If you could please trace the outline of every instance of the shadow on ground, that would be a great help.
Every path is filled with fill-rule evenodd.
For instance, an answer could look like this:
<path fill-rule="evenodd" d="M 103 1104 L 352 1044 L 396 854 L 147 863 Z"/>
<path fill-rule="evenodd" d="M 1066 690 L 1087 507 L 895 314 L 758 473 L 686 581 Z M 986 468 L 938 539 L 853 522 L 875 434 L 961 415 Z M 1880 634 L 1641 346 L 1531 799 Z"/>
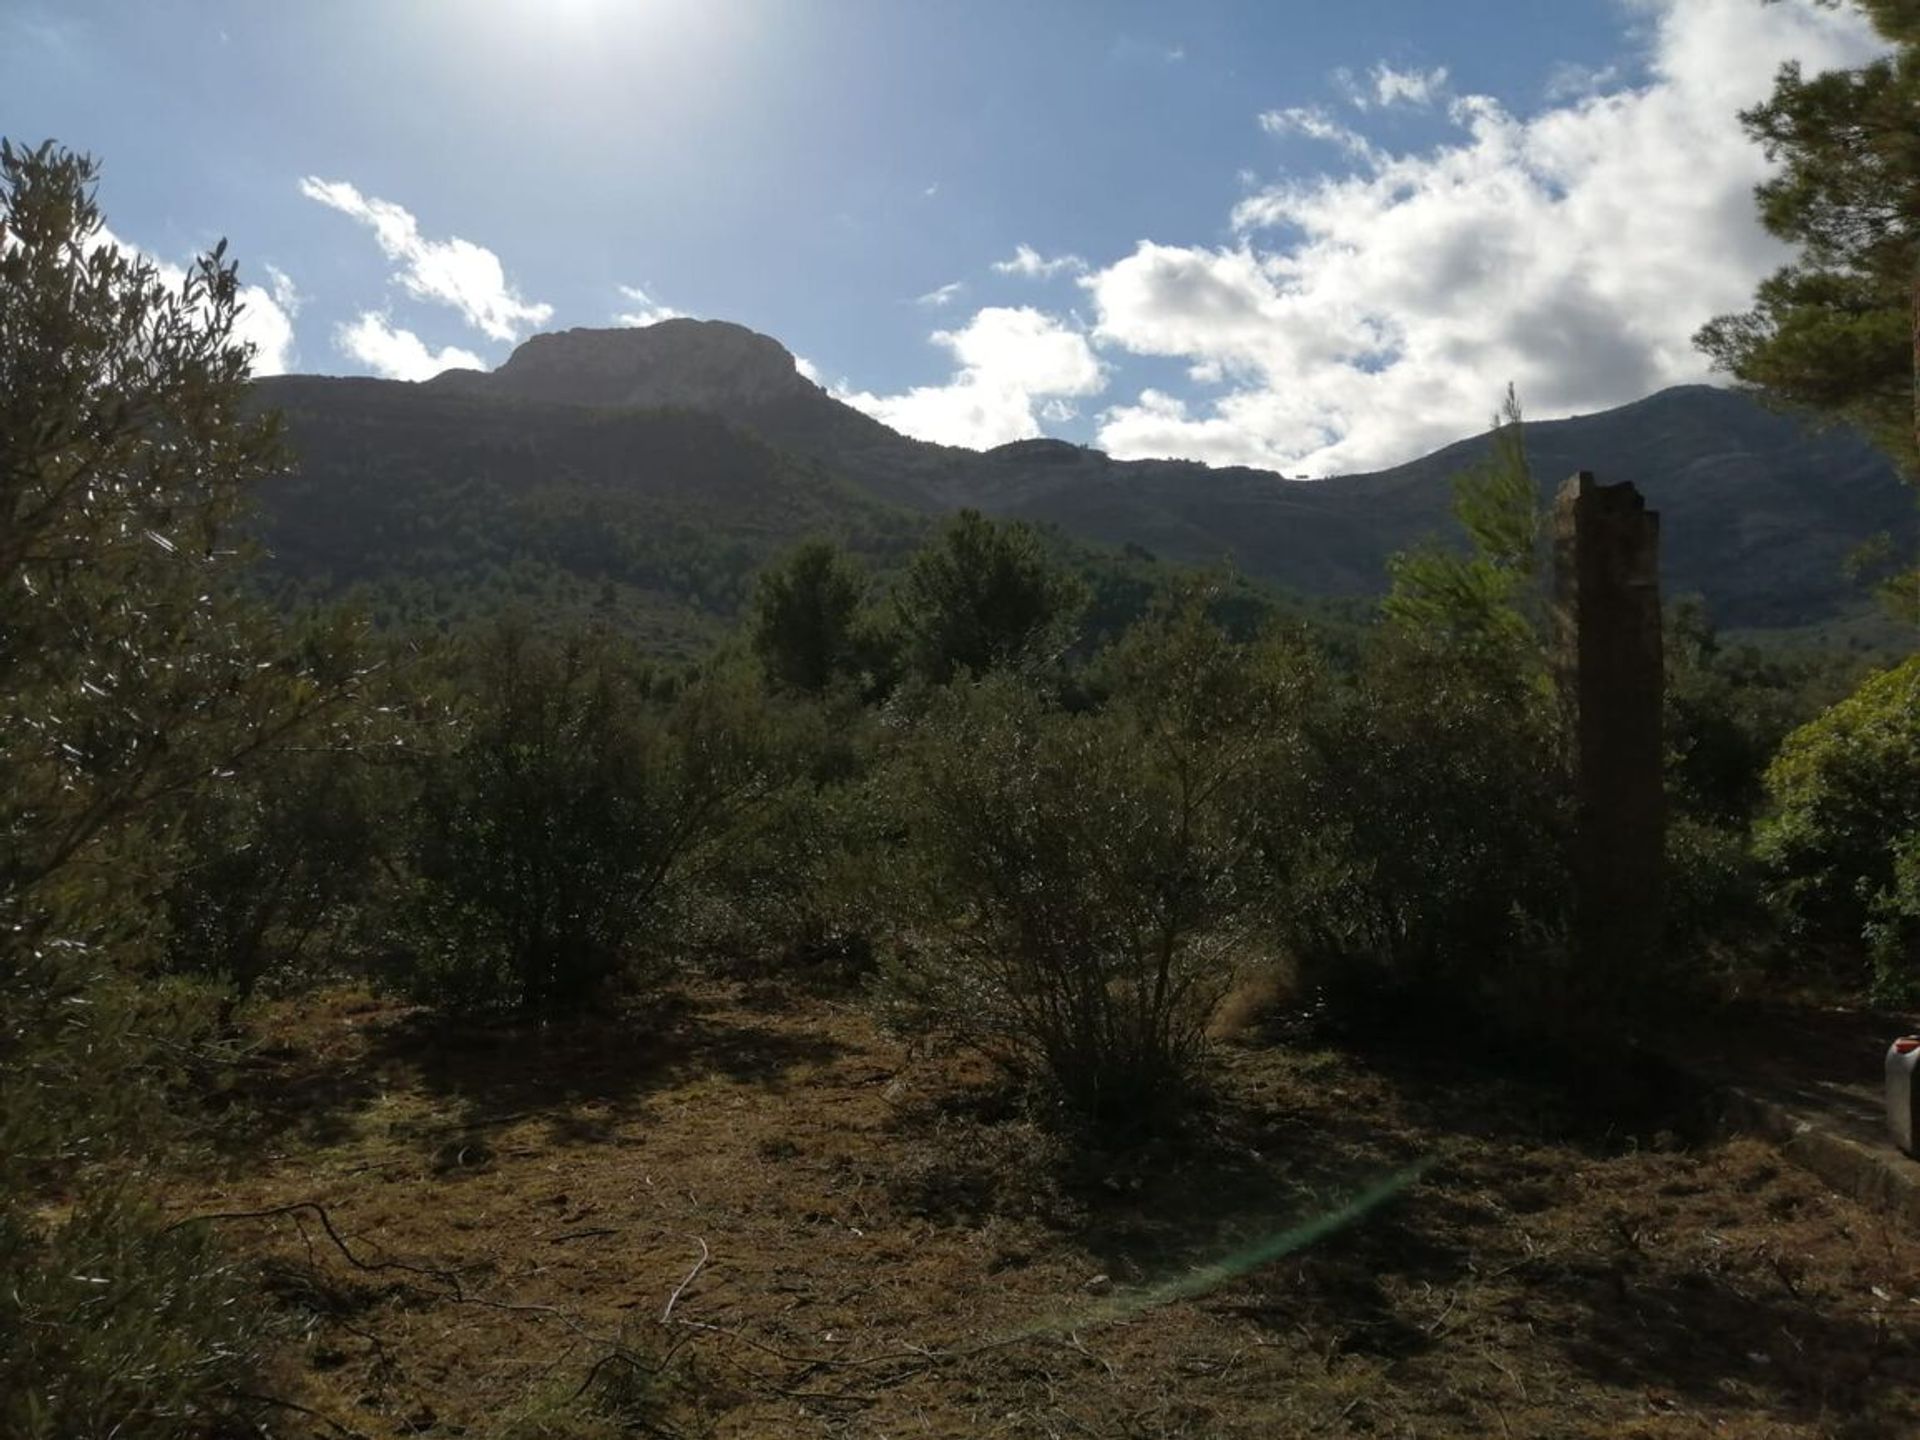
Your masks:
<path fill-rule="evenodd" d="M 261 1047 L 227 1090 L 227 1102 L 243 1119 L 229 1129 L 229 1148 L 240 1154 L 291 1145 L 325 1147 L 351 1141 L 381 1099 L 399 1092 L 431 1101 L 426 1113 L 390 1121 L 392 1138 L 417 1140 L 431 1152 L 436 1169 L 459 1169 L 482 1152 L 488 1132 L 536 1119 L 553 1145 L 582 1145 L 608 1142 L 617 1127 L 643 1113 L 649 1094 L 702 1078 L 779 1090 L 796 1067 L 828 1063 L 845 1049 L 831 1037 L 801 1034 L 758 1022 L 751 1014 L 717 1014 L 673 994 L 595 1015 L 552 1020 L 452 1020 L 399 1006 L 309 1019 L 330 1034 Z"/>

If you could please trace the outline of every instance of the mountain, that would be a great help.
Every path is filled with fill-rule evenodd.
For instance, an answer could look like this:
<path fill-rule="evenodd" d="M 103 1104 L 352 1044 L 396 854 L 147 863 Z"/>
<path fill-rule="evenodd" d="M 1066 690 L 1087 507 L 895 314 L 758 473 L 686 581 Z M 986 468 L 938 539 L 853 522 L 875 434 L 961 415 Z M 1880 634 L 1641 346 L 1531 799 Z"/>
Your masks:
<path fill-rule="evenodd" d="M 724 615 L 740 600 L 753 567 L 801 533 L 833 533 L 879 558 L 900 551 L 923 517 L 963 505 L 1052 524 L 1086 541 L 1141 546 L 1166 560 L 1207 565 L 1229 559 L 1245 573 L 1309 595 L 1360 596 L 1382 589 L 1387 556 L 1426 537 L 1450 534 L 1448 478 L 1488 453 L 1484 434 L 1384 472 L 1307 482 L 1252 469 L 1173 461 L 1124 461 L 1056 440 L 1027 440 L 983 453 L 904 438 L 808 381 L 778 341 L 726 322 L 677 319 L 638 329 L 573 330 L 530 338 L 495 372 L 451 371 L 423 384 L 285 377 L 257 382 L 260 401 L 286 411 L 299 469 L 265 497 L 263 534 L 288 582 L 325 590 L 353 580 L 392 588 L 396 574 L 414 588 L 407 608 L 430 613 L 437 602 L 420 596 L 476 574 L 524 594 L 610 584 L 689 617 Z M 1845 555 L 1879 530 L 1911 546 L 1916 533 L 1913 499 L 1884 460 L 1850 431 L 1813 429 L 1733 391 L 1690 385 L 1600 414 L 1528 425 L 1527 444 L 1544 496 L 1577 469 L 1636 483 L 1662 515 L 1666 592 L 1701 594 L 1722 625 L 1763 628 L 1815 624 L 1861 606 L 1863 596 L 1840 573 Z"/>
<path fill-rule="evenodd" d="M 541 610 L 614 609 L 660 651 L 689 652 L 705 644 L 746 598 L 754 573 L 781 550 L 807 534 L 830 533 L 879 560 L 899 557 L 915 542 L 925 522 L 872 496 L 815 462 L 793 455 L 713 414 L 691 409 L 588 409 L 467 393 L 458 386 L 286 375 L 256 382 L 255 403 L 282 412 L 296 464 L 260 492 L 258 527 L 269 557 L 268 578 L 285 599 L 330 598 L 358 588 L 382 618 L 457 620 L 509 602 Z"/>

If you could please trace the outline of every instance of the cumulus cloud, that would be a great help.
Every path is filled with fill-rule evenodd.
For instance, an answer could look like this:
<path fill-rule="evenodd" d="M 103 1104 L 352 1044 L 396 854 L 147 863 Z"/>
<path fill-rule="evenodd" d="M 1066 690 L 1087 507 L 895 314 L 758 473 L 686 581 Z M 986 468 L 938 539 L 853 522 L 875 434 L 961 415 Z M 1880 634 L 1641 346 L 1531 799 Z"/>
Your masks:
<path fill-rule="evenodd" d="M 300 181 L 301 194 L 368 225 L 383 253 L 399 267 L 394 278 L 412 297 L 451 306 L 471 325 L 493 340 L 516 340 L 524 330 L 544 324 L 553 314 L 551 305 L 525 301 L 508 281 L 501 261 L 493 251 L 460 238 L 434 240 L 424 237 L 414 216 L 397 203 L 363 195 L 352 183 L 307 177 Z"/>
<path fill-rule="evenodd" d="M 423 381 L 451 368 L 487 369 L 484 359 L 471 352 L 451 345 L 434 352 L 413 332 L 394 326 L 389 317 L 379 312 L 362 312 L 355 321 L 338 326 L 334 335 L 339 349 L 383 378 L 407 381 Z"/>
<path fill-rule="evenodd" d="M 916 297 L 915 304 L 933 308 L 944 308 L 966 291 L 964 282 L 955 280 Z"/>
<path fill-rule="evenodd" d="M 298 296 L 286 274 L 269 265 L 267 269 L 273 289 L 243 283 L 239 295 L 240 310 L 234 325 L 234 339 L 253 347 L 252 373 L 258 377 L 288 373 L 295 360 L 295 338 L 291 315 L 298 310 Z M 118 237 L 112 231 L 101 226 L 91 243 L 94 248 L 109 247 L 143 259 L 152 265 L 162 285 L 177 291 L 188 275 L 184 266 L 165 261 Z"/>
<path fill-rule="evenodd" d="M 1149 242 L 1083 280 L 1095 308 L 1097 342 L 1132 352 L 1185 359 L 1193 379 L 1225 388 L 1199 400 L 1151 390 L 1102 414 L 1099 441 L 1117 456 L 1177 456 L 1328 474 L 1390 465 L 1455 437 L 1489 411 L 1509 379 L 1537 418 L 1611 406 L 1709 373 L 1690 336 L 1711 315 L 1747 305 L 1755 283 L 1784 257 L 1755 220 L 1751 188 L 1768 170 L 1738 125 L 1737 111 L 1766 97 L 1779 63 L 1797 57 L 1813 69 L 1861 63 L 1877 46 L 1859 16 L 1802 3 L 1757 7 L 1748 0 L 1644 0 L 1651 24 L 1646 83 L 1580 95 L 1520 117 L 1486 96 L 1458 96 L 1446 108 L 1454 137 L 1424 153 L 1391 153 L 1313 110 L 1271 111 L 1263 127 L 1331 140 L 1355 158 L 1351 173 L 1282 180 L 1247 196 L 1232 212 L 1236 241 L 1223 247 Z M 1411 101 L 1403 77 L 1384 87 Z"/>
<path fill-rule="evenodd" d="M 664 320 L 683 316 L 684 312 L 653 299 L 645 289 L 636 286 L 620 285 L 616 288 L 624 299 L 632 304 L 633 308 L 617 312 L 614 317 L 616 324 L 631 327 L 645 327 Z"/>
<path fill-rule="evenodd" d="M 1050 258 L 1044 257 L 1032 247 L 1024 243 L 1018 243 L 1011 259 L 993 262 L 992 269 L 997 273 L 1041 280 L 1050 279 L 1062 273 L 1082 273 L 1088 268 L 1084 259 L 1074 254 L 1066 254 Z"/>
<path fill-rule="evenodd" d="M 900 395 L 878 395 L 836 386 L 835 396 L 906 434 L 941 443 L 982 449 L 1041 434 L 1040 418 L 1071 419 L 1070 399 L 1099 393 L 1106 384 L 1106 370 L 1084 334 L 1055 317 L 1030 307 L 989 307 L 978 310 L 962 329 L 936 332 L 932 341 L 953 353 L 958 368 L 944 385 L 916 387 Z"/>

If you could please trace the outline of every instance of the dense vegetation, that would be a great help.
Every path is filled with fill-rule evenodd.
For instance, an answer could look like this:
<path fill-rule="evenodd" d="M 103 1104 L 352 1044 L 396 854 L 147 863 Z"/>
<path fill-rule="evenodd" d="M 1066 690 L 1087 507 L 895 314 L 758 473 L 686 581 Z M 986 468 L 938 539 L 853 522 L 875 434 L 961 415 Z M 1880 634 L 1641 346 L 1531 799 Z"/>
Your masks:
<path fill-rule="evenodd" d="M 1562 723 L 1546 656 L 1537 494 L 1515 406 L 1455 495 L 1464 544 L 1401 556 L 1379 617 L 1363 627 L 1289 611 L 1234 576 L 1189 573 L 1138 551 L 1094 560 L 1025 525 L 963 510 L 929 532 L 843 494 L 834 478 L 704 416 L 616 415 L 549 433 L 538 414 L 474 410 L 467 508 L 406 511 L 390 533 L 355 537 L 357 554 L 413 557 L 422 587 L 374 594 L 381 632 L 323 606 L 360 576 L 266 596 L 238 536 L 263 489 L 322 534 L 330 501 L 288 479 L 278 422 L 249 400 L 234 271 L 218 250 L 171 292 L 148 264 L 100 242 L 91 163 L 55 149 L 0 151 L 0 555 L 0 1243 L 0 1429 L 26 1437 L 203 1435 L 252 1402 L 269 1321 L 204 1224 L 163 1224 L 141 1192 L 148 1156 L 221 1142 L 217 1072 L 255 999 L 342 977 L 407 994 L 441 1017 L 605 1015 L 684 968 L 803 971 L 848 987 L 903 1032 L 958 1041 L 1012 1078 L 1056 1135 L 1121 1147 L 1173 1130 L 1209 1081 L 1207 1028 L 1225 994 L 1252 982 L 1349 1026 L 1416 1010 L 1485 1032 L 1607 1024 L 1626 1034 L 1661 1000 L 1801 977 L 1771 938 L 1819 930 L 1842 990 L 1911 986 L 1920 926 L 1920 719 L 1912 662 L 1862 684 L 1846 664 L 1723 647 L 1697 610 L 1676 616 L 1670 706 L 1674 924 L 1663 966 L 1638 966 L 1632 993 L 1598 993 L 1567 945 Z M 664 542 L 660 502 L 550 486 L 530 501 L 494 463 L 515 446 L 564 473 L 576 444 L 621 448 L 641 429 L 683 482 Z M 588 606 L 552 603 L 561 567 L 426 577 L 441 529 L 485 520 L 570 556 L 604 546 L 605 585 Z M 654 587 L 703 596 L 715 644 L 651 648 L 625 612 Z M 755 544 L 702 551 L 702 506 L 769 506 Z M 378 423 L 353 450 L 366 486 L 406 489 Z"/>
<path fill-rule="evenodd" d="M 1794 259 L 1760 284 L 1752 310 L 1716 318 L 1701 330 L 1696 341 L 1723 369 L 1775 400 L 1861 427 L 1913 483 L 1920 483 L 1920 165 L 1920 139 L 1912 120 L 1920 95 L 1920 18 L 1910 0 L 1857 0 L 1892 52 L 1856 69 L 1827 71 L 1808 78 L 1796 62 L 1784 65 L 1769 100 L 1741 113 L 1741 121 L 1779 171 L 1756 190 L 1761 219 L 1769 231 L 1795 249 Z M 1874 558 L 1887 573 L 1880 586 L 1887 606 L 1909 624 L 1920 624 L 1920 566 L 1912 565 L 1912 545 L 1895 543 Z"/>

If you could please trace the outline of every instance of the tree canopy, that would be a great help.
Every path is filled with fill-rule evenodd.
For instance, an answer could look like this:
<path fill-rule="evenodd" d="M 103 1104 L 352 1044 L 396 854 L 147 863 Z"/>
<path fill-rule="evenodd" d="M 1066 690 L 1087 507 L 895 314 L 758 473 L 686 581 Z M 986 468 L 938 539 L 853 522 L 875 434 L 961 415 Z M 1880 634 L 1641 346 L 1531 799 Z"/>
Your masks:
<path fill-rule="evenodd" d="M 1701 329 L 1695 341 L 1720 367 L 1744 382 L 1791 402 L 1859 425 L 1915 480 L 1920 482 L 1920 442 L 1916 442 L 1915 333 L 1916 260 L 1920 258 L 1920 81 L 1920 8 L 1910 0 L 1853 0 L 1895 48 L 1892 53 L 1857 69 L 1806 75 L 1796 62 L 1782 67 L 1769 100 L 1740 114 L 1743 125 L 1780 170 L 1756 190 L 1761 219 L 1771 233 L 1797 248 L 1797 256 L 1760 284 L 1752 310 L 1718 317 Z"/>

